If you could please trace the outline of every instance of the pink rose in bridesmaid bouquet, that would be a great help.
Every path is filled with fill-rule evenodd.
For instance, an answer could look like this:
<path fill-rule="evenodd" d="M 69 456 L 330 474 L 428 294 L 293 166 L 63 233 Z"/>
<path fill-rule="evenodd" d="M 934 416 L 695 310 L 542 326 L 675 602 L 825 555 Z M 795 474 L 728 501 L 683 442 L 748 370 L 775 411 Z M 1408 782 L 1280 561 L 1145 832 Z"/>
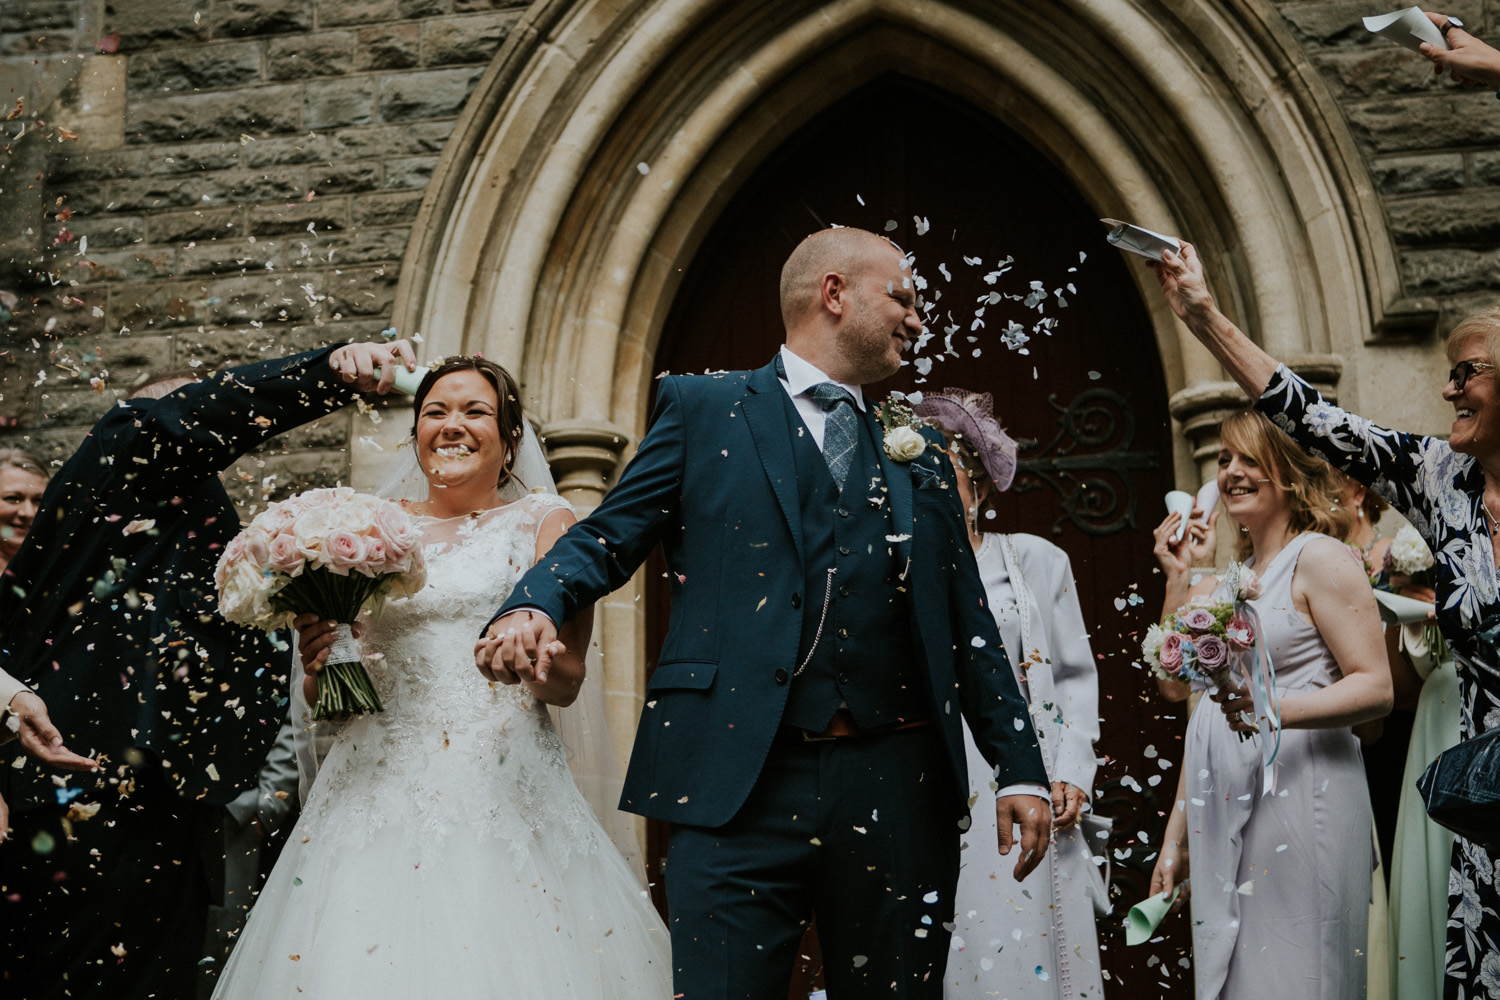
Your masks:
<path fill-rule="evenodd" d="M 1184 636 L 1178 632 L 1171 632 L 1166 635 L 1159 652 L 1159 658 L 1162 668 L 1169 672 L 1174 672 L 1182 665 Z"/>
<path fill-rule="evenodd" d="M 1249 622 L 1243 617 L 1235 614 L 1226 625 L 1226 637 L 1231 648 L 1238 650 L 1248 650 L 1254 647 L 1254 634 Z"/>
<path fill-rule="evenodd" d="M 1214 635 L 1204 635 L 1196 639 L 1196 646 L 1199 668 L 1206 673 L 1215 673 L 1225 668 L 1228 652 L 1228 647 L 1224 640 Z"/>
<path fill-rule="evenodd" d="M 1192 633 L 1205 633 L 1210 631 L 1216 623 L 1216 619 L 1212 612 L 1204 608 L 1197 607 L 1187 610 L 1182 616 L 1182 622 Z"/>

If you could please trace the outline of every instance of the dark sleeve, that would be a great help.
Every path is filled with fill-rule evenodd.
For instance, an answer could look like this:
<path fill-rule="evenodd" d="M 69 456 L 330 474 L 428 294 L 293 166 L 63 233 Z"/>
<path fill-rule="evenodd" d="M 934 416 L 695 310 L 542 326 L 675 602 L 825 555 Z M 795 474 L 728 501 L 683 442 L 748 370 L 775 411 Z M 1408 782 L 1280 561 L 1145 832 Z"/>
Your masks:
<path fill-rule="evenodd" d="M 991 767 L 998 788 L 1024 783 L 1047 785 L 1049 781 L 1026 702 L 1017 685 L 1010 661 L 992 614 L 968 536 L 963 509 L 956 490 L 949 490 L 953 581 L 950 590 L 950 624 L 960 708 L 978 748 Z M 940 475 L 951 484 L 954 475 L 948 458 L 938 445 Z"/>
<path fill-rule="evenodd" d="M 331 413 L 353 401 L 357 393 L 334 379 L 327 358 L 337 346 L 229 369 L 202 381 L 183 386 L 160 399 L 144 398 L 122 401 L 93 428 L 100 448 L 110 464 L 109 476 L 150 492 L 179 491 L 186 484 L 220 473 L 247 451 L 278 434 Z"/>
<path fill-rule="evenodd" d="M 677 379 L 663 379 L 648 432 L 614 488 L 591 514 L 570 528 L 522 579 L 490 622 L 519 607 L 537 608 L 560 624 L 573 618 L 578 612 L 626 583 L 660 540 L 668 525 L 675 521 L 681 498 L 685 459 L 685 421 Z"/>

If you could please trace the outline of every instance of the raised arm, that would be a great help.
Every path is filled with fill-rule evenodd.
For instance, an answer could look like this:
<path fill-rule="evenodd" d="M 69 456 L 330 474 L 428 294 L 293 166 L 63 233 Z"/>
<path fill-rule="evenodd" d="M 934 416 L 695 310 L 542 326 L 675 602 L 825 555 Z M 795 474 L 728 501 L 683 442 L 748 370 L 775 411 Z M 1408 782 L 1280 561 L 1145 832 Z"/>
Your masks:
<path fill-rule="evenodd" d="M 249 450 L 273 436 L 323 416 L 351 403 L 359 391 L 389 391 L 396 364 L 414 365 L 414 356 L 405 340 L 387 344 L 368 343 L 344 345 L 228 369 L 200 382 L 189 382 L 159 398 L 139 397 L 120 402 L 95 429 L 101 449 L 110 458 L 112 474 L 147 492 L 176 492 L 187 484 L 217 474 Z M 383 368 L 382 379 L 373 377 L 374 366 Z"/>
<path fill-rule="evenodd" d="M 1168 305 L 1190 330 L 1209 350 L 1252 400 L 1260 398 L 1280 364 L 1252 341 L 1218 309 L 1208 289 L 1201 262 L 1193 245 L 1183 241 L 1181 255 L 1165 252 L 1162 262 L 1151 261 L 1147 264 L 1157 276 Z"/>
<path fill-rule="evenodd" d="M 1441 76 L 1445 69 L 1449 71 L 1454 81 L 1467 88 L 1478 86 L 1489 88 L 1500 88 L 1500 51 L 1480 40 L 1450 21 L 1448 15 L 1425 11 L 1427 17 L 1443 31 L 1450 48 L 1445 50 L 1429 43 L 1422 43 L 1419 52 L 1433 63 L 1435 75 Z"/>

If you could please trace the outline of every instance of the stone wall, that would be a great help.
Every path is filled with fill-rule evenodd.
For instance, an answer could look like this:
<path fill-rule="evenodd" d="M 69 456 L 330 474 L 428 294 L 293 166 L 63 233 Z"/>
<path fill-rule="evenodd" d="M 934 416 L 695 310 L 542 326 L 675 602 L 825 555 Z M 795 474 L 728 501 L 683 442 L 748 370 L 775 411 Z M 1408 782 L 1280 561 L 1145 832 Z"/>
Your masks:
<path fill-rule="evenodd" d="M 1363 15 L 1408 4 L 1374 4 L 1359 0 L 1280 3 L 1280 10 L 1312 58 L 1342 110 L 1380 192 L 1409 294 L 1437 297 L 1444 307 L 1445 325 L 1465 314 L 1500 302 L 1500 102 L 1490 90 L 1463 91 L 1446 78 L 1435 78 L 1428 63 L 1419 55 L 1369 35 L 1359 22 Z M 1451 0 L 1440 8 L 1461 18 L 1472 33 L 1491 42 L 1500 41 L 1500 4 L 1492 0 Z"/>
<path fill-rule="evenodd" d="M 467 96 L 524 11 L 515 0 L 0 0 L 0 112 L 17 111 L 0 134 L 0 291 L 16 298 L 0 318 L 0 443 L 23 443 L 54 459 L 64 456 L 104 408 L 145 368 L 228 365 L 337 341 L 378 336 L 388 326 L 399 268 L 427 182 Z M 1276 7 L 1320 70 L 1347 120 L 1385 203 L 1409 293 L 1439 297 L 1451 318 L 1500 297 L 1500 105 L 1490 93 L 1467 93 L 1433 77 L 1420 57 L 1366 35 L 1357 21 L 1373 8 L 1367 0 L 1277 3 Z M 365 418 L 339 414 L 276 443 L 243 467 L 241 498 L 251 500 L 261 476 L 274 475 L 277 495 L 347 475 L 346 448 Z M 1453 7 L 1481 36 L 1500 34 L 1496 0 L 1455 0 Z"/>
<path fill-rule="evenodd" d="M 523 11 L 524 3 L 483 0 L 8 0 L 0 4 L 0 80 L 12 85 L 3 110 L 21 112 L 5 125 L 0 171 L 0 288 L 16 296 L 0 335 L 0 412 L 9 426 L 0 437 L 63 458 L 94 419 L 145 369 L 231 365 L 346 340 L 375 338 L 385 328 L 410 228 L 436 160 L 470 91 Z M 250 499 L 261 476 L 274 474 L 276 495 L 344 477 L 353 417 L 342 413 L 288 436 L 241 467 L 242 499 Z"/>

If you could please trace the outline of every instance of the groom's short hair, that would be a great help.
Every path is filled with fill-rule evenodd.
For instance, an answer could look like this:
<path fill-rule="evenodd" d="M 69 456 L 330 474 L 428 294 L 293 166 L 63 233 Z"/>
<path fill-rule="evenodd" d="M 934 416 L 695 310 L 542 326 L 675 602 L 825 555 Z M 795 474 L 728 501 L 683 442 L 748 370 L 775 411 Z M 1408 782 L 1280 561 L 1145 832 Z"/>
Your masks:
<path fill-rule="evenodd" d="M 832 271 L 842 274 L 848 282 L 858 277 L 869 258 L 869 250 L 879 245 L 894 247 L 887 239 L 870 231 L 852 227 L 835 227 L 815 232 L 807 237 L 796 247 L 783 266 L 780 282 L 780 303 L 784 325 L 791 326 L 819 301 L 821 278 Z"/>

